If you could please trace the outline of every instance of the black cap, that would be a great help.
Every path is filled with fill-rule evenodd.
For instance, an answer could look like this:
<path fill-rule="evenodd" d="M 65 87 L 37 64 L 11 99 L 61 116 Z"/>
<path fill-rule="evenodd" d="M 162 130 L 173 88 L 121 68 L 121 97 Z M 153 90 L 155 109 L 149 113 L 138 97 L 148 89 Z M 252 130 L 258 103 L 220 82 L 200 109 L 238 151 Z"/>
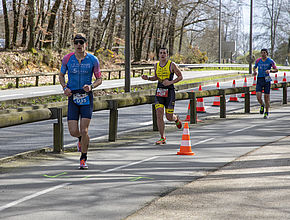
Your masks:
<path fill-rule="evenodd" d="M 87 39 L 83 36 L 79 34 L 77 34 L 76 36 L 75 34 L 74 40 L 84 40 L 82 41 L 87 42 Z"/>

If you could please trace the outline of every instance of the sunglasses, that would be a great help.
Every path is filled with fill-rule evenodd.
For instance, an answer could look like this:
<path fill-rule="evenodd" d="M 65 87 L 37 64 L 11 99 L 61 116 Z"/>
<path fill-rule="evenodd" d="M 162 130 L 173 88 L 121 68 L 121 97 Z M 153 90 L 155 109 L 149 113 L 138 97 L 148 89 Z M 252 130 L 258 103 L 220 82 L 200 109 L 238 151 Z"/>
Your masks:
<path fill-rule="evenodd" d="M 83 45 L 85 42 L 82 40 L 75 40 L 74 43 L 76 46 L 79 42 L 80 45 Z"/>

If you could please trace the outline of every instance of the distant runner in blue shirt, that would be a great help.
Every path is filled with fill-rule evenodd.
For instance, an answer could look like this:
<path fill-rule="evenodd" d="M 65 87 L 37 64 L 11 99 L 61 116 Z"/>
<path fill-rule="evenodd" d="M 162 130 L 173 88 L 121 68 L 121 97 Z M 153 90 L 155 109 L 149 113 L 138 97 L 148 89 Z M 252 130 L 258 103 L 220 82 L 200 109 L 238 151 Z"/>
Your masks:
<path fill-rule="evenodd" d="M 93 109 L 93 96 L 92 89 L 102 84 L 102 81 L 99 63 L 98 59 L 94 56 L 86 52 L 87 41 L 86 36 L 82 33 L 77 33 L 74 38 L 74 42 L 75 52 L 66 55 L 63 59 L 61 69 L 59 75 L 59 80 L 66 96 L 68 96 L 68 111 L 67 115 L 68 121 L 68 126 L 71 136 L 78 138 L 77 149 L 81 152 L 80 163 L 80 169 L 87 169 L 87 154 L 89 142 L 88 129 L 91 120 Z M 66 84 L 65 80 L 65 74 L 68 73 L 68 79 Z M 94 74 L 96 79 L 92 84 L 92 78 Z M 80 123 L 80 128 L 78 124 L 79 116 L 81 116 Z"/>
<path fill-rule="evenodd" d="M 266 120 L 269 116 L 270 100 L 270 94 L 271 82 L 272 80 L 270 76 L 270 73 L 278 72 L 275 62 L 271 59 L 267 57 L 268 55 L 268 50 L 266 49 L 262 49 L 261 52 L 261 58 L 256 59 L 255 65 L 253 69 L 255 77 L 257 74 L 256 93 L 257 99 L 261 106 L 260 107 L 260 114 L 264 113 L 264 117 Z M 264 98 L 265 104 L 263 103 L 262 96 L 262 90 L 264 90 Z M 265 114 L 264 112 L 264 108 L 266 108 Z M 256 69 L 258 68 L 258 74 L 256 70 Z"/>

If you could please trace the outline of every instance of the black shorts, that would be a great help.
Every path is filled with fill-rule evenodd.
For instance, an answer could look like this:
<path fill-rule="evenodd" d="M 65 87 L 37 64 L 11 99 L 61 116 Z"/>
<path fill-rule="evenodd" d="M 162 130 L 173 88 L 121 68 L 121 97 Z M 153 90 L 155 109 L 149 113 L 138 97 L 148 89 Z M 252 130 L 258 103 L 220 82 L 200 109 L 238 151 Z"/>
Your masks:
<path fill-rule="evenodd" d="M 168 95 L 167 97 L 163 97 L 155 96 L 155 103 L 156 109 L 160 107 L 164 107 L 163 106 L 167 109 L 174 109 L 175 101 L 175 90 L 173 89 L 168 89 Z"/>
<path fill-rule="evenodd" d="M 93 94 L 94 93 L 90 92 L 86 94 L 88 94 L 90 102 L 88 105 L 80 105 L 76 104 L 73 100 L 73 95 L 69 97 L 68 100 L 68 107 L 67 120 L 79 120 L 79 116 L 81 116 L 81 118 L 86 118 L 91 119 L 93 110 Z M 82 90 L 78 90 L 76 91 L 72 91 L 73 94 L 76 93 L 86 93 Z"/>

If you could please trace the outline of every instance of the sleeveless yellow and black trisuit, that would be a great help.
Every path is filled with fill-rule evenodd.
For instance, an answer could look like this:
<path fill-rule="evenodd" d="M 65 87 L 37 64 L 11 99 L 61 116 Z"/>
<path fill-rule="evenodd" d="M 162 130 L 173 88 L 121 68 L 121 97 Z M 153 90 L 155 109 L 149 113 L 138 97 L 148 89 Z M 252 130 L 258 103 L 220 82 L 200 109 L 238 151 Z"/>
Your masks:
<path fill-rule="evenodd" d="M 166 79 L 167 79 L 172 82 L 175 73 L 171 72 L 171 67 L 172 61 L 168 60 L 165 66 L 160 66 L 160 62 L 159 61 L 156 65 L 156 74 L 158 78 L 158 83 L 156 91 L 155 102 L 155 107 L 156 109 L 165 107 L 166 111 L 166 113 L 172 113 L 174 112 L 175 98 L 175 94 L 174 85 L 165 86 L 161 83 Z"/>

